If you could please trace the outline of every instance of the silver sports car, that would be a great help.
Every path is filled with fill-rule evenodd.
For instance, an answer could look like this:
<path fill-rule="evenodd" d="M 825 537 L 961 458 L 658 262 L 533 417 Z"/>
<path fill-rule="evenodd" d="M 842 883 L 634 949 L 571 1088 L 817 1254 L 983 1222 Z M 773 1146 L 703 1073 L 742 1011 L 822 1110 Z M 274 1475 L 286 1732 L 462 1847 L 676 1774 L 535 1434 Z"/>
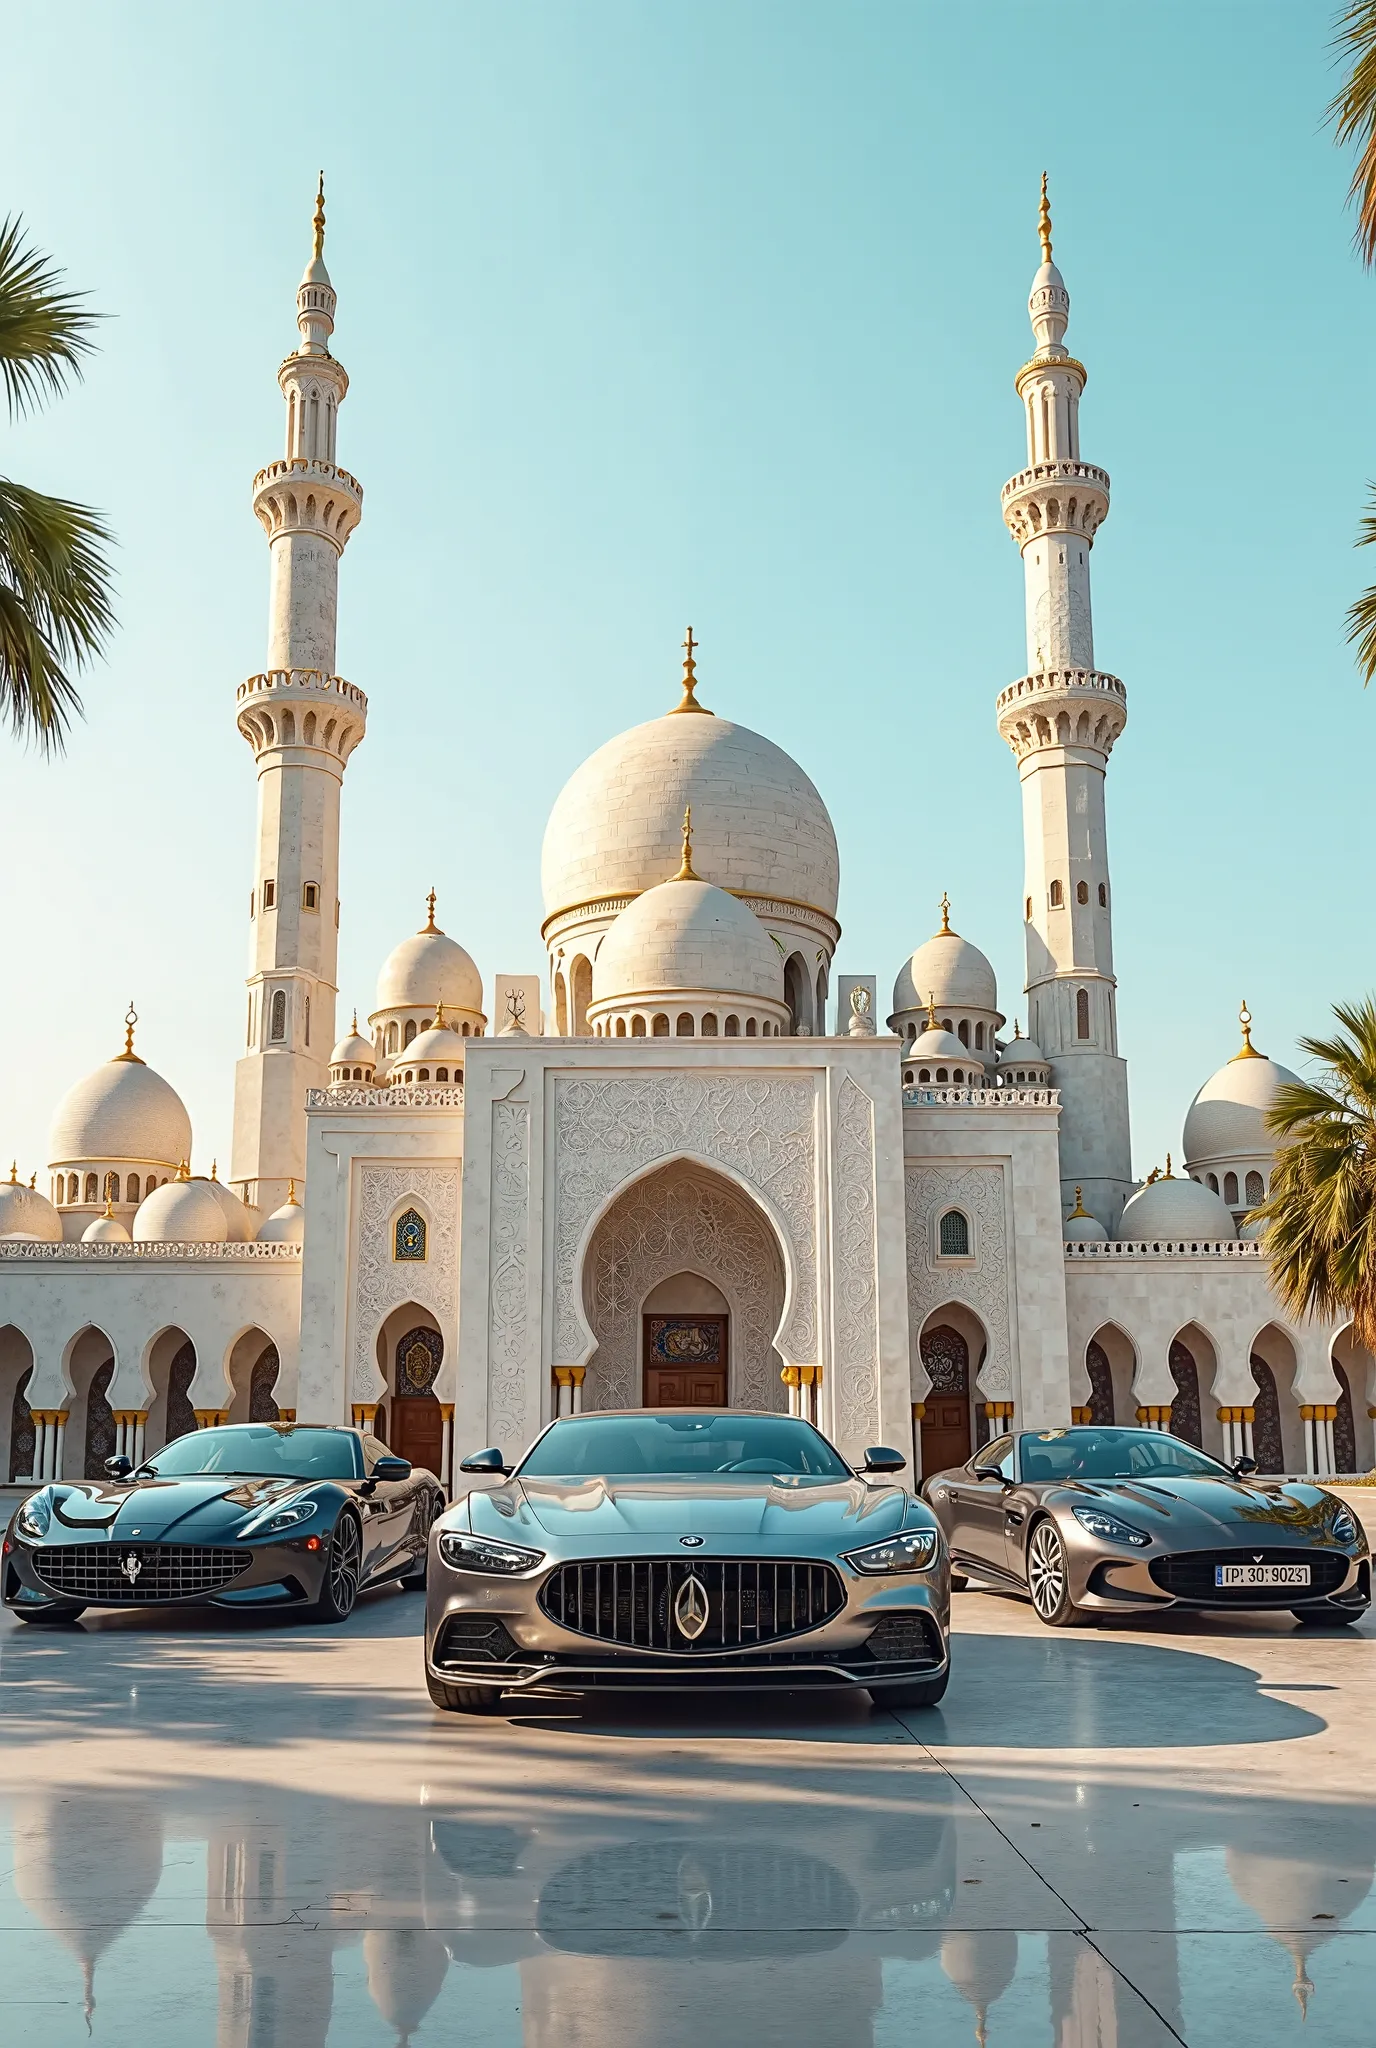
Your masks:
<path fill-rule="evenodd" d="M 1162 1608 L 1289 1609 L 1303 1623 L 1348 1624 L 1363 1617 L 1371 1600 L 1369 1548 L 1360 1524 L 1345 1504 L 1312 1481 L 1261 1479 L 1249 1458 L 1230 1468 L 1174 1435 L 1137 1428 L 1078 1426 L 1002 1437 L 977 1452 L 967 1465 L 931 1476 L 922 1487 L 948 1539 L 957 1590 L 970 1577 L 1027 1593 L 1040 1619 L 1052 1627 L 1072 1624 L 1084 1611 L 1144 1612 Z"/>
<path fill-rule="evenodd" d="M 486 1482 L 457 1499 L 431 1530 L 425 1665 L 431 1698 L 441 1708 L 474 1713 L 511 1711 L 503 1696 L 617 1690 L 852 1688 L 885 1705 L 923 1707 L 941 1699 L 948 1677 L 949 1561 L 933 1511 L 892 1478 L 906 1463 L 901 1453 L 875 1446 L 857 1474 L 811 1423 L 775 1414 L 681 1408 L 584 1414 L 551 1423 L 514 1469 L 495 1448 L 467 1458 L 460 1470 Z"/>

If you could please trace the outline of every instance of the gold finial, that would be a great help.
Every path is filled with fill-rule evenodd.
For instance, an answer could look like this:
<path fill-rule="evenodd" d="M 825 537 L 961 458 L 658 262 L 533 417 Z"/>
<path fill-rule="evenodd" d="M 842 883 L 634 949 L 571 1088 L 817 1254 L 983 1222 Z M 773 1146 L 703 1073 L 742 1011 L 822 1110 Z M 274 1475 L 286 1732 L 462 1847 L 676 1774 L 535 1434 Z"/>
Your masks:
<path fill-rule="evenodd" d="M 937 1027 L 937 1022 L 935 1014 L 934 993 L 930 990 L 927 1005 L 927 1018 L 926 1029 L 934 1031 Z"/>
<path fill-rule="evenodd" d="M 190 1180 L 189 1165 L 184 1158 L 179 1164 L 178 1170 L 175 1179 L 180 1182 L 184 1182 Z"/>
<path fill-rule="evenodd" d="M 11 1185 L 17 1184 L 17 1160 L 13 1160 L 11 1169 L 10 1182 Z"/>
<path fill-rule="evenodd" d="M 1015 1041 L 1021 1037 L 1019 1020 L 1015 1017 L 1015 1028 L 1014 1035 Z M 1078 1198 L 1078 1189 L 1077 1191 L 1077 1200 Z"/>
<path fill-rule="evenodd" d="M 692 815 L 690 806 L 685 809 L 683 828 L 681 864 L 678 872 L 674 879 L 678 881 L 701 880 L 696 874 L 692 866 L 691 856 L 692 848 Z"/>
<path fill-rule="evenodd" d="M 352 1014 L 352 1021 L 351 1030 L 354 1036 L 358 1034 L 357 1010 L 355 1005 Z"/>
<path fill-rule="evenodd" d="M 695 640 L 691 626 L 689 626 L 682 644 L 684 649 L 683 680 L 683 697 L 679 704 L 673 707 L 673 714 L 684 713 L 700 713 L 712 715 L 707 709 L 696 701 L 695 649 L 700 644 Z"/>
<path fill-rule="evenodd" d="M 31 1175 L 29 1184 L 30 1190 L 36 1189 L 36 1169 Z"/>
<path fill-rule="evenodd" d="M 1089 1213 L 1084 1208 L 1082 1202 L 1082 1188 L 1077 1185 L 1075 1189 L 1075 1207 L 1070 1213 L 1068 1220 L 1074 1220 L 1078 1218 L 1089 1218 Z"/>
<path fill-rule="evenodd" d="M 112 1177 L 107 1174 L 106 1183 L 106 1194 L 105 1207 L 103 1213 L 105 1219 L 113 1219 L 112 1200 Z"/>
<path fill-rule="evenodd" d="M 444 1015 L 444 1005 L 442 1000 L 437 1002 L 433 1028 L 437 1030 L 442 1030 L 450 1028 L 447 1024 Z"/>
<path fill-rule="evenodd" d="M 1047 174 L 1044 170 L 1041 176 L 1041 191 L 1038 230 L 1044 264 L 1051 264 L 1052 259 L 1051 219 L 1047 185 Z"/>
<path fill-rule="evenodd" d="M 1174 1178 L 1172 1165 L 1172 1156 L 1169 1151 L 1166 1155 L 1165 1173 L 1163 1177 L 1167 1180 L 1171 1180 Z"/>
<path fill-rule="evenodd" d="M 212 1182 L 217 1181 L 217 1158 L 213 1158 L 210 1178 Z"/>
<path fill-rule="evenodd" d="M 133 1050 L 134 1028 L 139 1020 L 132 999 L 124 1018 L 125 1032 L 125 1046 L 123 1052 L 115 1057 L 120 1060 L 143 1064 Z"/>
<path fill-rule="evenodd" d="M 1153 1167 L 1148 1173 L 1145 1184 L 1149 1186 L 1153 1185 L 1163 1177 L 1161 1168 L 1157 1167 Z"/>
<path fill-rule="evenodd" d="M 323 176 L 323 168 L 319 174 L 315 213 L 313 219 L 313 258 L 318 259 L 323 257 L 325 230 L 325 218 Z"/>
<path fill-rule="evenodd" d="M 940 902 L 940 906 L 942 921 L 940 931 L 936 936 L 954 936 L 949 920 L 950 904 L 948 893 L 944 892 Z"/>
<path fill-rule="evenodd" d="M 1239 1010 L 1239 1021 L 1242 1031 L 1243 1042 L 1241 1048 L 1233 1057 L 1234 1061 L 1246 1058 L 1258 1058 L 1263 1057 L 1251 1043 L 1251 1028 L 1252 1018 L 1245 997 Z"/>
<path fill-rule="evenodd" d="M 427 896 L 428 919 L 426 926 L 422 928 L 422 935 L 436 934 L 440 931 L 435 922 L 436 890 L 432 887 Z"/>
<path fill-rule="evenodd" d="M 297 1202 L 294 1177 L 290 1177 L 289 1182 L 287 1202 L 289 1206 L 295 1206 Z"/>

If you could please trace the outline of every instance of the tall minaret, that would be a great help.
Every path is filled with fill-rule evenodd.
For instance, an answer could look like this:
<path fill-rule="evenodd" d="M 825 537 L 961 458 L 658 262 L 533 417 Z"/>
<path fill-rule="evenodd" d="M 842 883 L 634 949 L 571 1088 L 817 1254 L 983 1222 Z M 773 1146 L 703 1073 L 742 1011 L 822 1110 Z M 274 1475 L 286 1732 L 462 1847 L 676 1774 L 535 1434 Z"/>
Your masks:
<path fill-rule="evenodd" d="M 335 675 L 338 558 L 361 516 L 362 486 L 335 462 L 337 414 L 349 386 L 345 370 L 329 351 L 337 300 L 323 258 L 325 223 L 322 173 L 314 220 L 313 252 L 297 293 L 298 348 L 281 364 L 277 377 L 286 405 L 286 453 L 254 478 L 253 507 L 269 538 L 271 563 L 267 669 L 239 686 L 236 722 L 255 753 L 258 778 L 258 838 L 252 895 L 245 1056 L 237 1063 L 232 1180 L 249 1201 L 268 1211 L 285 1200 L 290 1177 L 302 1182 L 305 1163 L 305 1091 L 326 1084 L 334 1036 L 338 931 L 339 805 L 345 763 L 364 735 L 368 702 L 362 691 Z"/>
<path fill-rule="evenodd" d="M 1063 345 L 1071 300 L 1052 258 L 1050 211 L 1043 174 L 1039 230 L 1043 257 L 1028 300 L 1036 347 L 1015 381 L 1027 416 L 1027 466 L 1002 488 L 1003 516 L 1024 558 L 1029 673 L 999 695 L 998 728 L 1017 756 L 1023 795 L 1025 862 L 1024 898 L 1030 1033 L 1046 1054 L 1062 1098 L 1060 1141 L 1062 1182 L 1067 1211 L 1078 1184 L 1087 1207 L 1112 1233 L 1132 1186 L 1126 1066 L 1118 1054 L 1112 944 L 1112 903 L 1105 824 L 1105 771 L 1110 750 L 1127 722 L 1123 682 L 1095 668 L 1090 593 L 1089 551 L 1109 506 L 1109 476 L 1080 457 L 1078 406 L 1088 373 Z"/>

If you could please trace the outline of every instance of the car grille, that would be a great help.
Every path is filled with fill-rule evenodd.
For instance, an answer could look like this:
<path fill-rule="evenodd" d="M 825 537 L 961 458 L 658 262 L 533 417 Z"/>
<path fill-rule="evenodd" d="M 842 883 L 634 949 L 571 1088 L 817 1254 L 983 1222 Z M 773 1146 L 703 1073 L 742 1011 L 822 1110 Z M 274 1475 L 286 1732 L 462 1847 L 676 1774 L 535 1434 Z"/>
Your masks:
<path fill-rule="evenodd" d="M 567 1564 L 554 1571 L 542 1590 L 539 1603 L 551 1620 L 574 1632 L 631 1647 L 687 1654 L 713 1652 L 778 1640 L 823 1625 L 845 1607 L 845 1593 L 839 1573 L 829 1564 L 790 1560 L 711 1560 L 619 1559 Z M 706 1624 L 696 1636 L 685 1635 L 675 1611 L 690 1580 L 696 1580 L 706 1599 Z"/>
<path fill-rule="evenodd" d="M 1257 1549 L 1236 1547 L 1227 1549 L 1171 1555 L 1151 1560 L 1150 1575 L 1157 1585 L 1176 1597 L 1218 1606 L 1231 1605 L 1245 1608 L 1276 1607 L 1288 1608 L 1298 1602 L 1332 1593 L 1344 1582 L 1351 1561 L 1341 1553 L 1297 1547 L 1268 1547 Z M 1215 1566 L 1253 1563 L 1272 1565 L 1308 1564 L 1311 1576 L 1309 1587 L 1218 1587 L 1214 1581 Z"/>
<path fill-rule="evenodd" d="M 252 1556 L 228 1547 L 96 1542 L 36 1549 L 32 1556 L 33 1568 L 45 1584 L 68 1598 L 96 1604 L 144 1604 L 211 1594 L 231 1584 L 252 1563 Z"/>

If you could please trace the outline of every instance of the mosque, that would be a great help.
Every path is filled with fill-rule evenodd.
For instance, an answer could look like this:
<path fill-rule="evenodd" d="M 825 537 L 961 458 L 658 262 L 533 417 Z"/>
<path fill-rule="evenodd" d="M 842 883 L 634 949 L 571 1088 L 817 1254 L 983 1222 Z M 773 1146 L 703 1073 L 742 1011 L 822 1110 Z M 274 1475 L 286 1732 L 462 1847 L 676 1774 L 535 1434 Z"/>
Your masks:
<path fill-rule="evenodd" d="M 876 975 L 834 975 L 840 867 L 835 832 L 819 789 L 781 747 L 702 704 L 691 630 L 679 703 L 601 746 L 568 780 L 548 819 L 542 858 L 544 973 L 484 976 L 429 912 L 383 963 L 366 1029 L 336 1030 L 340 804 L 347 762 L 366 734 L 368 698 L 335 671 L 338 562 L 362 514 L 362 486 L 336 459 L 347 376 L 331 347 L 337 300 L 325 263 L 323 190 L 297 301 L 298 343 L 279 368 L 286 448 L 252 483 L 271 563 L 267 664 L 237 688 L 235 722 L 253 754 L 259 796 L 230 1171 L 193 1174 L 192 1123 L 175 1088 L 140 1059 L 132 1009 L 121 1049 L 72 1087 L 53 1115 L 46 1174 L 0 1185 L 0 1477 L 76 1477 L 223 1419 L 353 1420 L 449 1480 L 456 1446 L 518 1449 L 555 1413 L 646 1403 L 738 1404 L 813 1416 L 850 1455 L 879 1440 L 910 1449 L 917 1473 L 952 1464 L 1011 1427 L 1136 1419 L 1275 1472 L 1363 1472 L 1373 1465 L 1372 1363 L 1344 1327 L 1286 1321 L 1252 1220 L 1273 1166 L 1265 1112 L 1288 1071 L 1254 1047 L 1244 1005 L 1241 1049 L 1201 1086 L 1185 1117 L 1179 1167 L 1133 1176 L 1126 1063 L 1118 1048 L 1105 780 L 1128 714 L 1125 684 L 1095 664 L 1088 564 L 1111 499 L 1109 475 L 1080 454 L 1079 408 L 1087 372 L 1063 342 L 1070 313 L 1043 188 L 1030 358 L 1017 373 L 1028 447 L 1001 500 L 1026 584 L 1027 671 L 996 697 L 996 721 L 1022 783 L 1027 1036 L 1008 1028 L 991 963 L 949 918 L 899 966 L 886 1021 Z"/>

